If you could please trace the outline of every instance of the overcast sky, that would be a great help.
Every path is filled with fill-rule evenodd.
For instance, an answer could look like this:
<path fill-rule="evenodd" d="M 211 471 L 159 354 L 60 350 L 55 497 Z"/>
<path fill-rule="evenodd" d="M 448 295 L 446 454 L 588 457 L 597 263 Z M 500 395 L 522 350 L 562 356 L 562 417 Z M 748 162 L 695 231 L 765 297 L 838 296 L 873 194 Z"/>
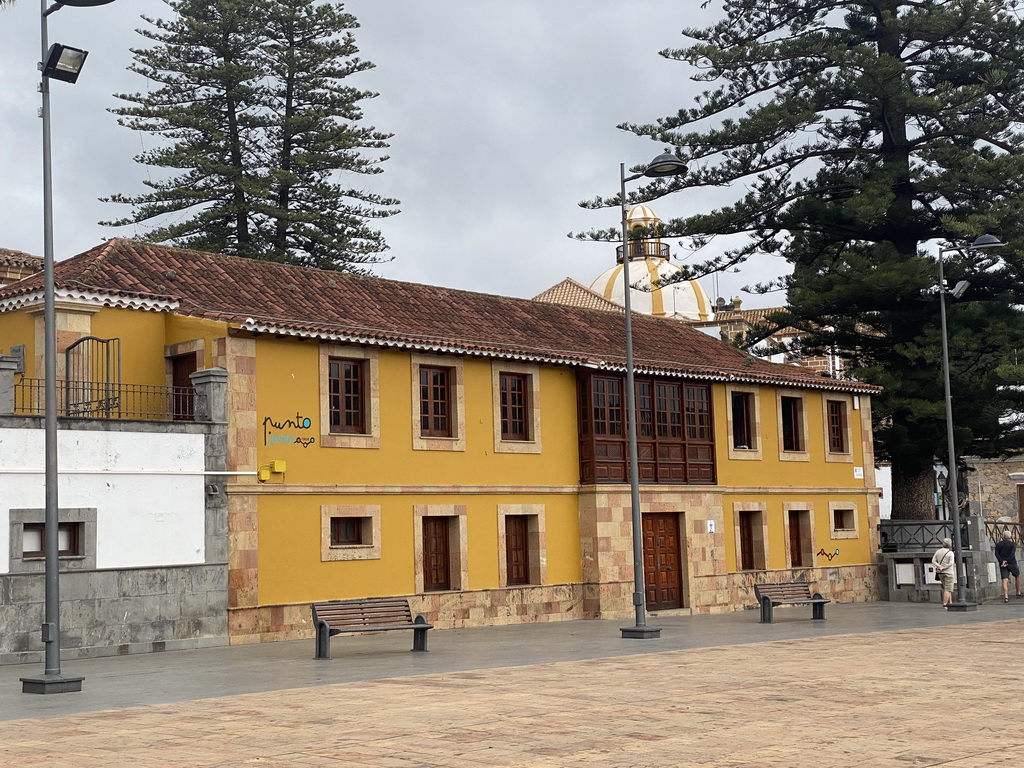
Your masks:
<path fill-rule="evenodd" d="M 618 193 L 618 164 L 642 165 L 661 152 L 660 145 L 615 128 L 622 121 L 646 122 L 674 113 L 699 92 L 686 65 L 661 58 L 658 50 L 686 45 L 681 28 L 710 24 L 720 11 L 692 0 L 453 0 L 356 0 L 343 4 L 361 23 L 355 34 L 362 56 L 377 67 L 353 78 L 353 85 L 379 92 L 379 98 L 364 102 L 365 123 L 395 134 L 384 172 L 367 183 L 380 193 L 401 199 L 401 213 L 379 223 L 395 260 L 375 270 L 384 277 L 529 298 L 569 276 L 586 285 L 614 262 L 614 245 L 569 240 L 566 233 L 619 225 L 619 210 L 588 211 L 577 206 L 582 199 Z M 134 30 L 143 25 L 140 14 L 170 19 L 171 12 L 162 0 L 121 0 L 99 8 L 65 8 L 49 17 L 49 39 L 91 52 L 78 84 L 51 83 L 55 210 L 55 252 L 58 260 L 83 251 L 113 236 L 145 238 L 145 229 L 100 227 L 98 221 L 125 215 L 126 207 L 98 202 L 101 195 L 138 192 L 150 169 L 132 159 L 157 139 L 119 126 L 107 110 L 121 103 L 111 94 L 146 91 L 147 80 L 127 71 L 131 48 L 147 44 Z M 0 13 L 0 162 L 0 246 L 42 255 L 41 129 L 36 63 L 40 58 L 40 5 L 33 0 L 20 0 Z M 753 296 L 741 292 L 741 286 L 774 276 L 779 266 L 764 262 L 701 284 L 711 297 L 740 295 L 746 306 L 779 305 L 779 295 Z M 662 219 L 686 215 L 709 203 L 708 196 L 674 195 L 651 204 Z M 674 257 L 685 262 L 688 255 L 673 242 Z"/>

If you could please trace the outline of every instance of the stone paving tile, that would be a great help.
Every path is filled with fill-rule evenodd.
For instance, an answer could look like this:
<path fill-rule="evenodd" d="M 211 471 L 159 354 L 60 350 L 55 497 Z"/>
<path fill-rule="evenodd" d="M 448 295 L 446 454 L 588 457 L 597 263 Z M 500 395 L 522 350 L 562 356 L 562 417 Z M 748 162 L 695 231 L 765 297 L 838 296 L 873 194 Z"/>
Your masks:
<path fill-rule="evenodd" d="M 330 767 L 383 768 L 676 768 L 706 766 L 733 768 L 800 768 L 804 766 L 989 768 L 1024 764 L 1018 661 L 1024 648 L 1024 620 L 801 639 L 329 685 L 100 712 L 0 722 L 0 765 L 4 768 L 123 766 L 154 768 Z"/>

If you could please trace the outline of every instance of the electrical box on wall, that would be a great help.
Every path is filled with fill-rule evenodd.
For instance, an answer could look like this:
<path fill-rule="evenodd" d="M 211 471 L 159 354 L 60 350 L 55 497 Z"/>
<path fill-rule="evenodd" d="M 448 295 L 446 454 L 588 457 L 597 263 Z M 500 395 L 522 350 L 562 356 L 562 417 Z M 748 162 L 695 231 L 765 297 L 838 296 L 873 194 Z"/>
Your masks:
<path fill-rule="evenodd" d="M 914 565 L 911 561 L 910 563 L 895 563 L 895 580 L 897 585 L 913 585 L 915 582 L 914 575 Z"/>

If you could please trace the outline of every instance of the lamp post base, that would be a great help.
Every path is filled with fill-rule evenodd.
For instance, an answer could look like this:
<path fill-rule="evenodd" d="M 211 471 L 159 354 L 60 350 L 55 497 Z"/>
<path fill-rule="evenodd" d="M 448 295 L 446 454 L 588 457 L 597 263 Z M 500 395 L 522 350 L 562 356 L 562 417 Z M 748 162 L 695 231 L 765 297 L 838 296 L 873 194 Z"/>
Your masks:
<path fill-rule="evenodd" d="M 44 674 L 37 677 L 24 677 L 20 678 L 23 684 L 22 693 L 49 694 L 53 693 L 76 692 L 81 691 L 84 677 L 59 674 Z"/>
<path fill-rule="evenodd" d="M 963 602 L 956 601 L 947 605 L 947 610 L 960 612 L 973 611 L 977 610 L 978 604 L 965 601 Z"/>
<path fill-rule="evenodd" d="M 634 626 L 621 628 L 621 635 L 623 638 L 636 639 L 651 639 L 660 637 L 661 629 L 647 626 Z"/>

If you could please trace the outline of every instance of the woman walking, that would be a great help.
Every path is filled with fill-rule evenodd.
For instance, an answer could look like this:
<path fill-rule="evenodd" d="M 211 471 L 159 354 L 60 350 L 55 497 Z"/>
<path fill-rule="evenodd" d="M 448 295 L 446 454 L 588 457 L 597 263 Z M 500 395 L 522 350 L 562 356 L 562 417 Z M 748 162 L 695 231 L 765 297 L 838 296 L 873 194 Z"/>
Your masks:
<path fill-rule="evenodd" d="M 945 609 L 953 602 L 953 589 L 956 584 L 955 561 L 951 539 L 947 537 L 942 540 L 943 546 L 934 553 L 932 563 L 935 568 L 936 578 L 941 582 L 942 596 L 942 605 Z"/>

